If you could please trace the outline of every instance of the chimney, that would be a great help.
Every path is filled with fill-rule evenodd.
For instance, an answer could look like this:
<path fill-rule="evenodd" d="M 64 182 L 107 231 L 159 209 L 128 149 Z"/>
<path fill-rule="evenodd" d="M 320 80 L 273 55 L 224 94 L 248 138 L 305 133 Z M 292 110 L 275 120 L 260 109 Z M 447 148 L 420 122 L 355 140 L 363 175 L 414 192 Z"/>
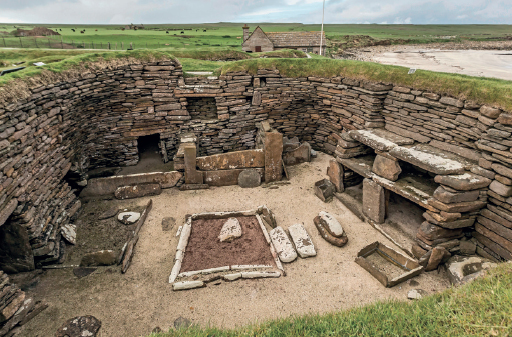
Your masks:
<path fill-rule="evenodd" d="M 243 42 L 244 42 L 248 39 L 250 34 L 249 29 L 250 27 L 245 24 L 244 25 L 242 28 L 243 30 Z"/>

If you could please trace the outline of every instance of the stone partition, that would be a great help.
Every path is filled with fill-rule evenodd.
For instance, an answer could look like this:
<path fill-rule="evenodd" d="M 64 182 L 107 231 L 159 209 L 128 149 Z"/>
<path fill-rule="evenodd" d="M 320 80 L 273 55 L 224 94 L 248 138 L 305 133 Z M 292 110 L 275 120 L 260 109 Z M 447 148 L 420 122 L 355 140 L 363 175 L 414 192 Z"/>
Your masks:
<path fill-rule="evenodd" d="M 60 259 L 62 246 L 60 228 L 71 221 L 80 207 L 80 202 L 64 179 L 69 170 L 86 177 L 87 171 L 97 167 L 134 165 L 138 160 L 137 140 L 140 136 L 160 134 L 159 147 L 172 159 L 179 148 L 181 134 L 194 134 L 197 138 L 197 157 L 256 148 L 257 124 L 265 120 L 278 132 L 290 139 L 296 137 L 302 142 L 307 141 L 313 149 L 322 151 L 342 159 L 355 153 L 362 155 L 367 148 L 343 148 L 345 133 L 352 130 L 384 128 L 390 132 L 445 151 L 455 153 L 475 163 L 468 169 L 471 173 L 492 180 L 490 187 L 479 189 L 479 199 L 487 204 L 477 216 L 473 234 L 481 244 L 481 251 L 498 258 L 512 259 L 512 157 L 510 136 L 512 132 L 512 114 L 497 109 L 431 93 L 384 84 L 362 82 L 340 76 L 331 78 L 285 78 L 276 70 L 261 69 L 254 75 L 238 72 L 216 77 L 184 78 L 180 63 L 176 59 L 157 62 L 123 64 L 83 74 L 76 78 L 33 88 L 30 96 L 0 107 L 0 241 L 0 267 L 8 272 L 28 270 L 34 268 L 34 256 L 37 263 L 54 263 Z M 351 169 L 345 166 L 345 175 L 350 177 Z M 207 118 L 201 115 L 205 110 Z"/>

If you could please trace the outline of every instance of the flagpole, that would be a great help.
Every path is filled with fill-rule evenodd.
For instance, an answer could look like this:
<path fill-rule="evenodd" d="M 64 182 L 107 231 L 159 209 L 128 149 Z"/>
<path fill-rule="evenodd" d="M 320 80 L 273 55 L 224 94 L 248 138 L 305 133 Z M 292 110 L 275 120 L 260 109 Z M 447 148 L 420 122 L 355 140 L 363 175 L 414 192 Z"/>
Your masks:
<path fill-rule="evenodd" d="M 324 17 L 325 5 L 325 0 L 323 0 L 323 6 L 322 17 L 321 34 L 320 47 L 320 51 L 319 55 L 322 55 L 322 51 L 323 35 Z"/>

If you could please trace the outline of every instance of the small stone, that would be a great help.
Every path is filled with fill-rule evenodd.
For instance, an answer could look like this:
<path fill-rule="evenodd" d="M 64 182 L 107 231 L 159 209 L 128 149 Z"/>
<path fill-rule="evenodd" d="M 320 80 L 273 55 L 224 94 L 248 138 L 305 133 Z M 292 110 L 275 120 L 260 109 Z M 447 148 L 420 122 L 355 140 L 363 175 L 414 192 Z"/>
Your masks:
<path fill-rule="evenodd" d="M 238 185 L 243 188 L 253 188 L 257 187 L 261 185 L 261 176 L 259 172 L 255 169 L 244 169 L 246 170 L 242 170 L 238 176 Z"/>
<path fill-rule="evenodd" d="M 428 251 L 424 249 L 417 244 L 413 244 L 411 250 L 414 256 L 418 259 L 425 255 L 427 252 Z"/>
<path fill-rule="evenodd" d="M 80 265 L 81 267 L 94 266 L 105 266 L 112 265 L 116 264 L 117 260 L 117 254 L 112 250 L 103 250 L 95 252 L 86 254 L 82 258 Z"/>
<path fill-rule="evenodd" d="M 192 289 L 205 287 L 207 285 L 202 281 L 183 281 L 181 282 L 177 282 L 173 283 L 173 291 L 186 290 Z"/>
<path fill-rule="evenodd" d="M 161 188 L 160 184 L 156 183 L 145 183 L 141 184 L 127 186 L 122 186 L 117 188 L 114 194 L 116 198 L 121 200 L 128 199 L 137 198 L 147 196 L 152 196 L 161 194 Z"/>
<path fill-rule="evenodd" d="M 131 225 L 135 223 L 139 220 L 141 214 L 138 212 L 122 212 L 118 214 L 118 221 L 126 225 Z"/>
<path fill-rule="evenodd" d="M 468 257 L 463 257 L 458 255 L 449 259 L 446 264 L 448 274 L 450 281 L 453 285 L 460 285 L 469 282 L 482 275 L 484 271 L 493 268 L 497 266 L 497 264 L 493 263 L 489 260 L 481 257 L 474 256 Z"/>
<path fill-rule="evenodd" d="M 88 181 L 85 179 L 83 180 L 81 180 L 76 183 L 78 186 L 83 187 L 87 186 L 88 185 Z"/>
<path fill-rule="evenodd" d="M 327 176 L 328 174 L 330 180 L 336 188 L 336 192 L 340 193 L 344 192 L 344 186 L 343 181 L 344 171 L 343 166 L 339 163 L 338 163 L 336 159 L 332 159 L 329 161 L 329 165 L 327 169 Z"/>
<path fill-rule="evenodd" d="M 75 245 L 76 243 L 76 225 L 72 224 L 68 224 L 66 225 L 61 227 L 61 233 L 63 238 L 71 244 Z"/>
<path fill-rule="evenodd" d="M 445 248 L 437 246 L 433 248 L 432 252 L 428 261 L 425 271 L 431 271 L 436 269 L 443 260 L 450 257 L 451 255 Z"/>
<path fill-rule="evenodd" d="M 172 230 L 176 222 L 176 220 L 172 217 L 166 217 L 162 219 L 162 230 L 164 231 L 168 231 Z"/>
<path fill-rule="evenodd" d="M 402 171 L 398 161 L 387 158 L 381 155 L 377 155 L 373 164 L 372 171 L 376 174 L 384 178 L 392 181 L 396 181 L 398 179 L 399 175 Z"/>
<path fill-rule="evenodd" d="M 476 251 L 476 247 L 477 247 L 476 243 L 470 240 L 465 240 L 467 241 L 461 241 L 459 245 L 459 248 L 460 254 L 465 255 L 474 255 Z"/>
<path fill-rule="evenodd" d="M 453 193 L 448 191 L 440 185 L 434 192 L 433 197 L 440 201 L 444 203 L 472 202 L 477 200 L 479 196 L 480 192 L 477 190 L 459 193 Z"/>
<path fill-rule="evenodd" d="M 323 223 L 327 231 L 333 236 L 338 237 L 342 237 L 344 233 L 343 229 L 341 225 L 337 219 L 329 213 L 324 211 L 319 212 L 320 217 L 323 221 Z"/>
<path fill-rule="evenodd" d="M 291 242 L 282 227 L 278 226 L 269 232 L 269 236 L 270 234 L 271 239 L 279 258 L 283 262 L 288 263 L 293 261 L 297 258 L 297 254 Z"/>
<path fill-rule="evenodd" d="M 451 187 L 459 191 L 465 191 L 478 189 L 489 186 L 491 180 L 487 178 L 471 173 L 466 173 L 458 175 L 438 175 L 434 178 L 434 182 Z"/>
<path fill-rule="evenodd" d="M 418 300 L 422 298 L 422 297 L 426 295 L 426 291 L 425 291 L 421 289 L 413 289 L 409 291 L 407 296 L 408 298 L 409 299 Z"/>
<path fill-rule="evenodd" d="M 82 278 L 89 275 L 93 273 L 97 268 L 78 267 L 73 269 L 73 274 L 78 278 Z"/>
<path fill-rule="evenodd" d="M 191 326 L 192 324 L 190 320 L 181 316 L 174 321 L 174 325 L 175 329 L 179 330 L 180 329 L 185 329 Z"/>
<path fill-rule="evenodd" d="M 113 217 L 113 216 L 117 215 L 117 214 L 119 210 L 117 207 L 114 207 L 110 208 L 101 214 L 98 218 L 100 220 L 101 220 Z"/>
<path fill-rule="evenodd" d="M 311 238 L 302 224 L 295 224 L 288 228 L 289 232 L 295 246 L 297 252 L 301 258 L 308 258 L 306 257 L 316 256 L 316 251 L 313 243 Z"/>
<path fill-rule="evenodd" d="M 336 190 L 336 189 L 333 183 L 327 179 L 323 179 L 315 183 L 315 188 L 314 186 L 315 194 L 315 195 L 321 199 L 322 201 L 327 202 L 331 201 L 333 197 Z"/>
<path fill-rule="evenodd" d="M 69 320 L 61 327 L 57 330 L 56 337 L 96 337 L 99 330 L 101 326 L 101 322 L 96 318 L 92 316 L 79 316 Z"/>
<path fill-rule="evenodd" d="M 235 218 L 229 218 L 224 224 L 221 229 L 220 233 L 218 237 L 221 243 L 226 241 L 230 242 L 239 237 L 242 235 L 242 230 L 239 221 Z"/>
<path fill-rule="evenodd" d="M 164 331 L 159 327 L 158 326 L 156 327 L 152 330 L 152 333 L 160 333 Z"/>
<path fill-rule="evenodd" d="M 503 197 L 508 197 L 512 196 L 512 186 L 506 185 L 496 180 L 495 180 L 490 184 L 489 189 Z"/>

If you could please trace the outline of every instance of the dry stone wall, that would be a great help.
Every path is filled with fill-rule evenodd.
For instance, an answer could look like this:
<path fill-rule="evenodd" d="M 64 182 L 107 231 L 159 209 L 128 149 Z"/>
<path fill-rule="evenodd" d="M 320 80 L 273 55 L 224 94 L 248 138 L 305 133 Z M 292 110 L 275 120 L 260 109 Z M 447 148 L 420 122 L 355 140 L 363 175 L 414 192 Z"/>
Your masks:
<path fill-rule="evenodd" d="M 511 258 L 512 246 L 512 157 L 510 137 L 512 133 L 512 115 L 507 112 L 425 92 L 382 84 L 362 82 L 342 77 L 326 78 L 288 78 L 281 76 L 277 70 L 259 69 L 256 75 L 239 72 L 216 77 L 184 78 L 180 62 L 169 60 L 142 64 L 130 64 L 83 75 L 79 78 L 32 89 L 31 96 L 0 108 L 0 242 L 1 267 L 8 272 L 34 268 L 34 256 L 37 263 L 54 263 L 61 255 L 60 227 L 72 221 L 81 204 L 64 178 L 69 171 L 85 176 L 87 171 L 97 167 L 133 165 L 138 161 L 137 138 L 145 135 L 160 134 L 160 148 L 171 158 L 177 153 L 181 134 L 194 134 L 198 140 L 198 156 L 256 148 L 257 123 L 267 120 L 273 128 L 287 137 L 309 142 L 314 149 L 337 155 L 344 151 L 339 145 L 346 131 L 384 127 L 389 131 L 478 161 L 471 172 L 492 180 L 490 187 L 479 192 L 489 201 L 484 211 L 479 213 L 474 233 L 486 251 L 496 257 Z M 194 113 L 202 109 L 208 112 L 208 118 Z M 29 245 L 20 245 L 26 237 Z M 201 100 L 208 106 L 201 108 Z"/>

